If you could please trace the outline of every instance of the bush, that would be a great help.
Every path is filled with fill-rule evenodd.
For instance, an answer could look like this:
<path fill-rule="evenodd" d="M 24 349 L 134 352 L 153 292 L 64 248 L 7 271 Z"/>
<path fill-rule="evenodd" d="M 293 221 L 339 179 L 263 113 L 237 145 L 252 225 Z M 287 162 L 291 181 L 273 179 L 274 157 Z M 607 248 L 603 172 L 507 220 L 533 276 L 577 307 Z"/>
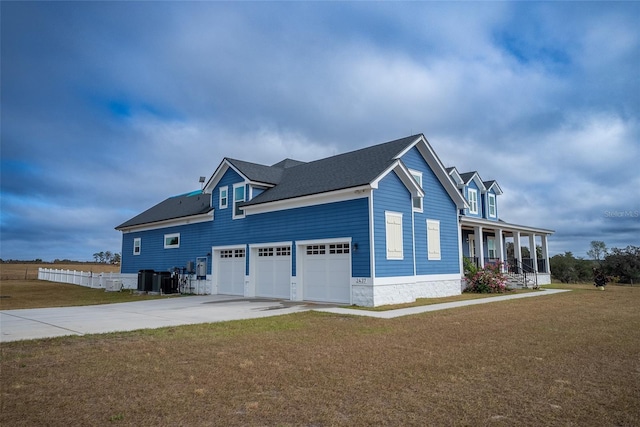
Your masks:
<path fill-rule="evenodd" d="M 476 269 L 472 275 L 470 270 L 468 276 L 466 273 L 467 282 L 467 286 L 463 292 L 484 293 L 503 293 L 508 290 L 506 283 L 507 283 L 507 277 L 502 273 L 501 269 L 502 265 L 498 263 L 494 264 L 488 265 L 483 268 Z"/>

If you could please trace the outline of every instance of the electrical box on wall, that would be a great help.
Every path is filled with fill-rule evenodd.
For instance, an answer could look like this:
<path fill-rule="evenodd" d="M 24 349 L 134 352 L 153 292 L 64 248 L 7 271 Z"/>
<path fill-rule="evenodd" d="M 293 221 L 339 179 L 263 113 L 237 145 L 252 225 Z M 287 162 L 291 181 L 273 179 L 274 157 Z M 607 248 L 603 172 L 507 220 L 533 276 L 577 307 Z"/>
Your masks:
<path fill-rule="evenodd" d="M 186 267 L 186 272 L 189 274 L 193 274 L 194 272 L 194 262 L 192 261 L 188 261 Z"/>
<path fill-rule="evenodd" d="M 196 275 L 198 280 L 201 280 L 206 279 L 207 271 L 207 258 L 205 257 L 200 257 L 196 259 Z"/>

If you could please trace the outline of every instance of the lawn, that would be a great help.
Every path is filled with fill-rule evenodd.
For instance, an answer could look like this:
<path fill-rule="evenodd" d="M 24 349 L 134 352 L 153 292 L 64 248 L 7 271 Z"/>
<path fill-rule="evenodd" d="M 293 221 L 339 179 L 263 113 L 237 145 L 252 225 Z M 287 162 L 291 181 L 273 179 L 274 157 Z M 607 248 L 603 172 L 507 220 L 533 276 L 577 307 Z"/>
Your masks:
<path fill-rule="evenodd" d="M 120 292 L 107 292 L 103 289 L 94 289 L 77 285 L 35 280 L 1 280 L 0 285 L 0 310 L 53 307 L 77 306 L 137 301 L 145 299 L 168 298 L 177 296 L 139 295 L 127 290 Z"/>
<path fill-rule="evenodd" d="M 20 262 L 12 263 L 4 262 L 0 264 L 0 280 L 37 280 L 38 276 L 38 268 L 44 268 L 66 270 L 72 270 L 98 273 L 119 272 L 121 268 L 117 265 L 95 263 L 34 263 Z"/>
<path fill-rule="evenodd" d="M 0 344 L 1 392 L 0 425 L 22 426 L 41 425 L 194 425 L 303 426 L 356 425 L 607 425 L 640 426 L 640 288 L 610 286 L 603 292 L 588 286 L 570 286 L 574 292 L 465 307 L 386 320 L 312 312 L 262 319 L 80 337 L 71 337 Z"/>

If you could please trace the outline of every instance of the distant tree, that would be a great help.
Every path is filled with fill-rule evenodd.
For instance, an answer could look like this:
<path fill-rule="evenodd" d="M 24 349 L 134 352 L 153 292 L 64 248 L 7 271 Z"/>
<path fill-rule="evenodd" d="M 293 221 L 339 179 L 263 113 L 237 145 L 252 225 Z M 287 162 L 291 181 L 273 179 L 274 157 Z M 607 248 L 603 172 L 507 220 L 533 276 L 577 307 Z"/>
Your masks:
<path fill-rule="evenodd" d="M 104 256 L 104 262 L 107 263 L 111 263 L 112 261 L 113 255 L 111 251 L 105 251 Z"/>
<path fill-rule="evenodd" d="M 593 260 L 597 261 L 599 264 L 607 252 L 606 244 L 602 241 L 591 241 L 590 244 L 591 249 L 587 250 L 587 255 Z"/>
<path fill-rule="evenodd" d="M 640 247 L 630 245 L 623 249 L 614 248 L 605 256 L 602 263 L 602 267 L 606 275 L 614 277 L 618 282 L 635 284 L 640 282 Z"/>
<path fill-rule="evenodd" d="M 119 253 L 114 253 L 112 258 L 111 263 L 116 265 L 120 264 L 121 260 L 121 254 Z"/>
<path fill-rule="evenodd" d="M 99 253 L 94 253 L 93 256 L 95 262 L 98 262 L 99 258 Z"/>
<path fill-rule="evenodd" d="M 572 253 L 573 252 L 568 251 L 563 255 L 558 254 L 552 257 L 550 261 L 551 274 L 555 279 L 565 283 L 590 282 L 593 278 L 592 268 L 594 264 L 590 261 L 579 258 L 575 258 Z"/>

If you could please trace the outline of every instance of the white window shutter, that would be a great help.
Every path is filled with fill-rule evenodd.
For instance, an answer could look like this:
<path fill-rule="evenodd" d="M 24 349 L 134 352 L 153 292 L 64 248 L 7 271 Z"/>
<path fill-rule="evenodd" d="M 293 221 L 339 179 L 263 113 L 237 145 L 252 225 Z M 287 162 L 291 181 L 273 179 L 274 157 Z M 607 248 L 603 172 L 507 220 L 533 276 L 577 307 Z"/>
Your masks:
<path fill-rule="evenodd" d="M 441 260 L 440 235 L 440 221 L 436 220 L 427 220 L 427 235 L 428 257 L 429 260 Z"/>
<path fill-rule="evenodd" d="M 386 230 L 386 241 L 387 259 L 403 259 L 403 246 L 402 223 L 402 213 L 385 212 Z"/>

